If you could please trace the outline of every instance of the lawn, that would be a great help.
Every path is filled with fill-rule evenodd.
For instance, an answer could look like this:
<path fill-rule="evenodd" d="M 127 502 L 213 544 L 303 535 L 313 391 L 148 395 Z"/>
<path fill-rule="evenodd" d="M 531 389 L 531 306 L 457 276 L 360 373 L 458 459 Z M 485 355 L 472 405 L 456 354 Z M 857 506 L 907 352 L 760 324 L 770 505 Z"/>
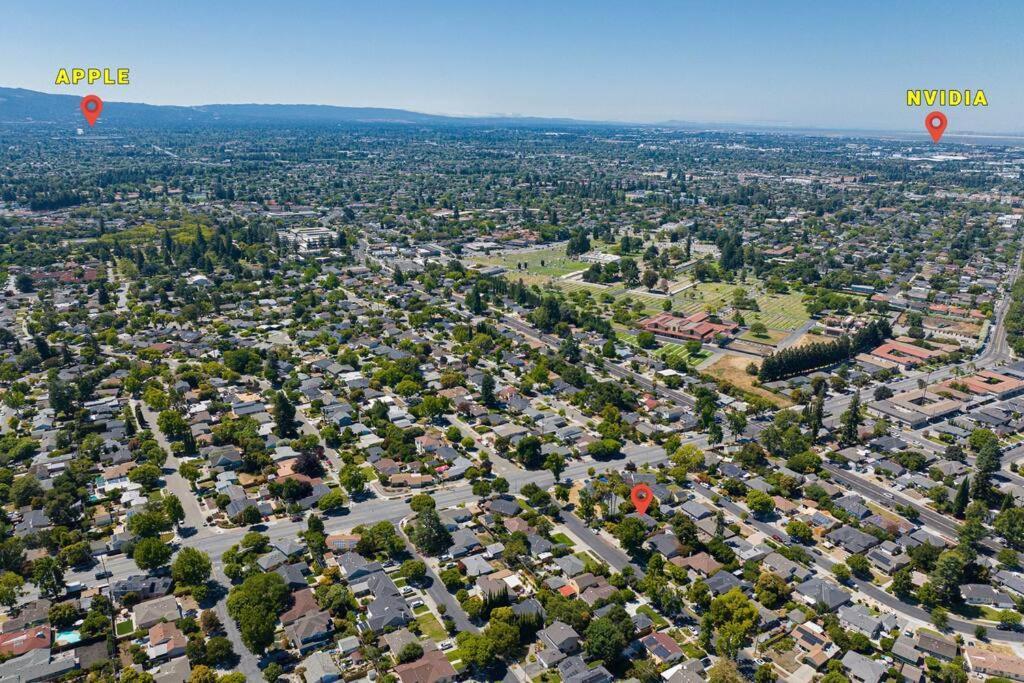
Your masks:
<path fill-rule="evenodd" d="M 759 311 L 741 309 L 741 313 L 747 325 L 757 322 L 763 322 L 769 329 L 789 331 L 798 327 L 808 320 L 809 316 L 803 303 L 803 295 L 799 293 L 775 294 L 763 291 L 758 281 L 749 281 L 745 283 L 702 283 L 676 294 L 673 298 L 673 309 L 691 314 L 700 311 L 716 311 L 732 305 L 734 291 L 738 288 L 744 289 L 757 303 Z"/>
<path fill-rule="evenodd" d="M 588 268 L 590 264 L 566 257 L 566 246 L 562 244 L 557 246 L 525 252 L 500 254 L 471 258 L 471 262 L 489 265 L 496 265 L 506 268 L 510 279 L 517 279 L 522 276 L 525 281 L 528 277 L 537 278 L 555 278 Z"/>
<path fill-rule="evenodd" d="M 689 365 L 697 365 L 710 357 L 711 353 L 702 349 L 696 353 L 692 354 L 688 351 L 685 345 L 673 343 L 665 343 L 658 351 L 658 355 L 662 356 L 666 360 L 679 360 L 684 361 Z"/>
<path fill-rule="evenodd" d="M 690 643 L 685 643 L 680 645 L 681 648 L 688 658 L 693 659 L 700 659 L 704 657 L 706 653 L 694 644 Z"/>
<path fill-rule="evenodd" d="M 667 621 L 653 609 L 647 605 L 642 605 L 637 608 L 637 612 L 645 615 L 653 621 L 656 629 L 661 629 L 668 625 Z"/>
<path fill-rule="evenodd" d="M 433 614 L 429 613 L 425 613 L 417 617 L 417 621 L 423 634 L 436 642 L 444 641 L 447 637 L 447 631 Z"/>
<path fill-rule="evenodd" d="M 117 636 L 120 637 L 127 636 L 133 632 L 133 625 L 130 620 L 127 620 L 116 623 L 115 630 Z"/>
<path fill-rule="evenodd" d="M 739 335 L 740 339 L 753 342 L 775 346 L 787 337 L 788 333 L 784 331 L 769 329 L 765 335 L 758 335 L 748 330 Z"/>
<path fill-rule="evenodd" d="M 562 544 L 570 548 L 574 546 L 574 544 L 568 536 L 563 533 L 559 532 L 551 535 L 551 538 L 557 542 Z"/>
<path fill-rule="evenodd" d="M 421 615 L 429 612 L 429 607 L 425 605 L 420 605 L 413 610 L 415 615 Z"/>

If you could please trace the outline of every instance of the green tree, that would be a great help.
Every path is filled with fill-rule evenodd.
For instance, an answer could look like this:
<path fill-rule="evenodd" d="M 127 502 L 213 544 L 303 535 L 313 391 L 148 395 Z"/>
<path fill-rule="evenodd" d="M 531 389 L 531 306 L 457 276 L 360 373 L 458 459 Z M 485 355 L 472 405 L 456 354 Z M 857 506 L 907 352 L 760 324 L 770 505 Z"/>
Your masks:
<path fill-rule="evenodd" d="M 426 576 L 427 572 L 426 564 L 421 560 L 411 559 L 403 562 L 400 568 L 400 572 L 401 576 L 405 577 L 409 582 L 416 583 L 423 581 Z"/>
<path fill-rule="evenodd" d="M 902 598 L 911 595 L 913 590 L 912 572 L 909 566 L 896 571 L 893 575 L 891 585 L 892 592 L 897 596 Z"/>
<path fill-rule="evenodd" d="M 787 534 L 799 542 L 806 544 L 811 543 L 813 539 L 813 533 L 811 527 L 807 524 L 799 520 L 792 520 L 786 524 L 786 530 Z"/>
<path fill-rule="evenodd" d="M 286 584 L 281 576 L 275 573 L 258 573 L 250 576 L 230 590 L 227 602 L 228 612 L 237 623 L 245 646 L 255 654 L 262 654 L 273 641 L 278 616 L 282 611 L 289 592 Z"/>
<path fill-rule="evenodd" d="M 263 670 L 263 676 L 266 683 L 276 683 L 284 675 L 284 671 L 280 664 L 272 662 Z"/>
<path fill-rule="evenodd" d="M 484 373 L 481 380 L 481 403 L 486 406 L 491 407 L 496 404 L 495 391 L 495 381 L 493 377 L 490 373 Z"/>
<path fill-rule="evenodd" d="M 409 506 L 415 513 L 419 514 L 428 509 L 436 509 L 436 504 L 431 495 L 423 493 L 425 494 L 417 494 L 411 497 L 409 501 Z"/>
<path fill-rule="evenodd" d="M 962 518 L 969 501 L 970 483 L 970 477 L 964 477 L 959 486 L 953 502 L 953 515 L 958 518 Z"/>
<path fill-rule="evenodd" d="M 766 663 L 758 667 L 758 668 L 755 672 L 754 683 L 774 683 L 777 681 L 777 677 L 774 672 L 774 669 L 771 663 Z"/>
<path fill-rule="evenodd" d="M 718 652 L 727 658 L 734 658 L 745 640 L 753 634 L 759 622 L 759 614 L 757 608 L 740 589 L 736 588 L 712 600 L 709 611 L 711 621 L 718 633 Z"/>
<path fill-rule="evenodd" d="M 146 463 L 135 467 L 129 472 L 128 477 L 131 482 L 139 485 L 148 490 L 154 490 L 159 484 L 162 477 L 162 472 L 160 468 L 152 464 Z"/>
<path fill-rule="evenodd" d="M 179 472 L 183 478 L 189 481 L 190 485 L 194 488 L 194 486 L 201 476 L 201 471 L 198 465 L 190 461 L 184 462 L 179 465 Z"/>
<path fill-rule="evenodd" d="M 631 551 L 635 551 L 639 549 L 646 538 L 646 527 L 641 520 L 635 517 L 626 517 L 616 525 L 614 532 L 615 536 L 626 550 Z"/>
<path fill-rule="evenodd" d="M 1020 613 L 1016 611 L 1007 609 L 999 612 L 998 617 L 1000 628 L 1005 629 L 1015 629 L 1020 626 L 1022 618 Z"/>
<path fill-rule="evenodd" d="M 32 567 L 31 581 L 37 587 L 44 597 L 52 599 L 64 594 L 65 586 L 63 569 L 57 559 L 50 556 L 45 556 L 34 561 Z"/>
<path fill-rule="evenodd" d="M 869 578 L 871 574 L 870 564 L 866 558 L 860 554 L 852 554 L 846 558 L 846 564 L 852 573 L 859 578 Z"/>
<path fill-rule="evenodd" d="M 586 651 L 593 658 L 609 663 L 616 661 L 627 644 L 619 625 L 615 623 L 608 617 L 602 617 L 592 621 L 585 633 L 586 645 Z"/>
<path fill-rule="evenodd" d="M 840 432 L 842 443 L 851 444 L 859 442 L 859 428 L 862 423 L 862 417 L 860 411 L 860 395 L 858 391 L 852 398 L 848 408 L 841 416 L 840 421 Z"/>
<path fill-rule="evenodd" d="M 398 652 L 396 658 L 398 663 L 402 664 L 418 660 L 423 656 L 423 647 L 417 642 L 409 642 Z"/>
<path fill-rule="evenodd" d="M 0 605 L 8 609 L 10 609 L 17 605 L 23 592 L 24 580 L 19 574 L 11 571 L 5 571 L 0 576 Z"/>
<path fill-rule="evenodd" d="M 775 504 L 773 498 L 768 494 L 762 491 L 755 489 L 751 489 L 747 492 L 746 499 L 746 504 L 753 514 L 758 517 L 766 517 L 772 514 L 775 509 Z"/>
<path fill-rule="evenodd" d="M 946 604 L 952 604 L 960 600 L 960 586 L 963 582 L 966 563 L 964 556 L 958 550 L 946 550 L 940 555 L 929 577 L 942 602 Z"/>
<path fill-rule="evenodd" d="M 332 512 L 340 510 L 344 507 L 346 500 L 344 493 L 339 488 L 333 488 L 318 501 L 317 508 L 324 512 Z"/>
<path fill-rule="evenodd" d="M 172 552 L 171 546 L 163 542 L 157 538 L 145 538 L 140 540 L 136 543 L 132 557 L 136 564 L 142 569 L 146 571 L 152 570 L 166 565 L 170 559 Z"/>
<path fill-rule="evenodd" d="M 182 504 L 179 498 L 174 493 L 167 493 L 161 501 L 162 508 L 164 513 L 170 521 L 176 525 L 185 520 L 185 512 Z"/>
<path fill-rule="evenodd" d="M 180 440 L 190 433 L 190 429 L 188 424 L 182 415 L 177 410 L 169 409 L 160 412 L 157 419 L 157 426 L 169 440 Z"/>
<path fill-rule="evenodd" d="M 494 656 L 501 658 L 507 658 L 518 649 L 520 638 L 520 630 L 517 621 L 501 620 L 495 619 L 492 612 L 491 620 L 483 633 L 490 643 L 490 649 Z"/>
<path fill-rule="evenodd" d="M 186 547 L 181 549 L 172 564 L 171 570 L 172 576 L 176 583 L 186 586 L 199 586 L 204 584 L 209 580 L 211 573 L 211 561 L 206 553 L 191 547 Z"/>
<path fill-rule="evenodd" d="M 294 406 L 282 390 L 274 394 L 273 401 L 273 415 L 275 419 L 275 423 L 278 436 L 284 438 L 292 438 L 297 436 L 297 432 L 296 411 Z"/>
<path fill-rule="evenodd" d="M 74 602 L 68 601 L 54 604 L 49 610 L 48 619 L 52 627 L 59 630 L 68 629 L 79 617 L 80 611 Z"/>
<path fill-rule="evenodd" d="M 224 636 L 216 636 L 209 639 L 206 644 L 206 658 L 208 663 L 215 666 L 222 667 L 230 664 L 235 660 L 236 654 L 229 639 Z"/>
<path fill-rule="evenodd" d="M 339 481 L 345 488 L 351 496 L 360 496 L 365 490 L 365 486 L 367 482 L 367 478 L 362 469 L 358 465 L 350 464 L 342 467 L 339 476 Z"/>
<path fill-rule="evenodd" d="M 726 658 L 720 657 L 711 668 L 707 671 L 707 679 L 708 683 L 745 683 L 745 679 L 738 671 L 734 662 Z"/>
<path fill-rule="evenodd" d="M 33 500 L 43 495 L 43 489 L 36 477 L 29 475 L 25 475 L 14 480 L 10 490 L 10 496 L 12 501 L 19 507 L 23 507 L 31 504 Z"/>
<path fill-rule="evenodd" d="M 566 464 L 564 458 L 560 453 L 552 452 L 547 457 L 544 463 L 544 467 L 552 473 L 556 482 L 560 481 L 560 476 L 562 472 L 564 472 Z"/>
<path fill-rule="evenodd" d="M 409 536 L 412 541 L 421 552 L 431 555 L 439 555 L 446 551 L 452 544 L 452 538 L 446 527 L 442 524 L 435 509 L 427 509 L 422 512 L 411 527 Z"/>
<path fill-rule="evenodd" d="M 521 439 L 516 446 L 516 454 L 517 458 L 524 468 L 531 469 L 536 469 L 541 466 L 542 461 L 542 445 L 540 439 L 532 434 Z"/>
<path fill-rule="evenodd" d="M 993 522 L 993 527 L 998 534 L 1003 537 L 1010 547 L 1017 550 L 1024 550 L 1024 508 L 1010 508 L 1000 512 L 995 518 Z"/>
<path fill-rule="evenodd" d="M 461 658 L 464 664 L 473 669 L 482 669 L 487 667 L 494 661 L 494 655 L 491 649 L 490 640 L 482 634 L 464 631 L 458 634 L 456 638 Z"/>
<path fill-rule="evenodd" d="M 771 572 L 762 572 L 755 585 L 755 593 L 759 602 L 766 607 L 773 610 L 786 600 L 787 600 L 790 593 L 787 582 L 777 575 Z"/>

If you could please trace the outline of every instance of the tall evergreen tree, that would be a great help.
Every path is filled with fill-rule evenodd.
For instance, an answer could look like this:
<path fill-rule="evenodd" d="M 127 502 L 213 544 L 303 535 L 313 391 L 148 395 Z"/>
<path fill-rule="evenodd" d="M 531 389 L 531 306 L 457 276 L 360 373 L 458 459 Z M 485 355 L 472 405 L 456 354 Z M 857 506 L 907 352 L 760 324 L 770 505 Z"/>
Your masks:
<path fill-rule="evenodd" d="M 860 395 L 858 390 L 853 397 L 846 412 L 841 415 L 841 437 L 843 442 L 847 444 L 857 443 L 859 439 L 859 430 L 862 420 L 860 412 Z"/>
<path fill-rule="evenodd" d="M 970 499 L 970 477 L 964 477 L 959 486 L 953 502 L 953 513 L 955 517 L 962 518 Z"/>
<path fill-rule="evenodd" d="M 282 438 L 291 438 L 297 435 L 295 415 L 296 415 L 295 408 L 283 391 L 279 391 L 274 395 L 273 406 L 273 411 L 277 428 L 278 436 Z"/>
<path fill-rule="evenodd" d="M 494 391 L 495 389 L 495 381 L 493 377 L 489 372 L 484 372 L 481 382 L 481 401 L 484 405 L 489 407 L 493 406 L 496 402 Z"/>

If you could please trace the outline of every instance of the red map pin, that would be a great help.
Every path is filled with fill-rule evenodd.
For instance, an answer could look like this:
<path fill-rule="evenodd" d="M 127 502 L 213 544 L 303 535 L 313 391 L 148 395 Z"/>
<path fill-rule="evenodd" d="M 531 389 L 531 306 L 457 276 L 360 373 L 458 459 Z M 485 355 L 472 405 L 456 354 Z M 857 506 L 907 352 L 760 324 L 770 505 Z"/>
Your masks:
<path fill-rule="evenodd" d="M 653 499 L 653 493 L 650 487 L 645 484 L 637 484 L 632 488 L 630 496 L 633 504 L 639 514 L 645 514 Z"/>
<path fill-rule="evenodd" d="M 90 126 L 94 126 L 102 111 L 103 107 L 103 102 L 97 95 L 88 95 L 83 97 L 80 103 L 81 110 L 86 120 Z"/>
<path fill-rule="evenodd" d="M 934 142 L 938 143 L 942 136 L 947 126 L 948 122 L 947 117 L 942 113 L 938 111 L 933 111 L 926 116 L 925 125 Z"/>

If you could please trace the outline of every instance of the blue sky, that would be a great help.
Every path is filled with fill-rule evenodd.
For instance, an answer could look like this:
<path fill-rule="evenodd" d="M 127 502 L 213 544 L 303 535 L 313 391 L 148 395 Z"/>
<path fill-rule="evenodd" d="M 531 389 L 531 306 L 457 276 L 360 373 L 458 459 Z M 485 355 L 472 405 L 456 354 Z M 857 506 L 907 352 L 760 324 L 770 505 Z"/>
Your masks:
<path fill-rule="evenodd" d="M 397 107 L 435 113 L 559 116 L 605 120 L 755 123 L 849 128 L 918 129 L 927 111 L 906 108 L 906 88 L 983 88 L 990 104 L 986 109 L 947 109 L 950 131 L 1024 131 L 1024 91 L 1019 84 L 1024 65 L 1024 2 L 731 2 L 473 1 L 372 1 L 300 2 L 182 0 L 177 2 L 33 1 L 7 0 L 0 8 L 0 85 L 55 92 L 96 93 L 105 98 L 171 104 L 242 102 L 299 103 Z M 130 67 L 133 84 L 122 88 L 59 88 L 52 83 L 60 66 Z"/>

